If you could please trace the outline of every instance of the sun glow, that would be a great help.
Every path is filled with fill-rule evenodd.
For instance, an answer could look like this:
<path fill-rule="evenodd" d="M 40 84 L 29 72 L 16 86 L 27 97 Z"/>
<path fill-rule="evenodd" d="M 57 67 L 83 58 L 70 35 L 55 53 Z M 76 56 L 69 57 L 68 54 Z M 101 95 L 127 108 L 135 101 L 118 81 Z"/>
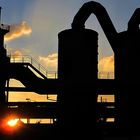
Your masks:
<path fill-rule="evenodd" d="M 12 119 L 14 120 L 10 120 L 6 123 L 10 126 L 13 127 L 17 125 L 18 119 Z"/>
<path fill-rule="evenodd" d="M 19 120 L 20 119 L 17 119 L 9 117 L 4 119 L 3 119 L 1 124 L 0 131 L 4 134 L 9 135 L 14 133 L 18 131 L 16 130 L 20 130 L 18 129 L 20 128 L 18 124 Z"/>

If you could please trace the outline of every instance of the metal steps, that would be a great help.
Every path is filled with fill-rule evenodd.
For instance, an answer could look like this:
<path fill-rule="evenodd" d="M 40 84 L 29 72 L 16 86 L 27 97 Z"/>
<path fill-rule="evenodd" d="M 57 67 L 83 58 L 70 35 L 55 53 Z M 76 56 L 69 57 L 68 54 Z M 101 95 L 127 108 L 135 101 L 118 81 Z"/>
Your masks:
<path fill-rule="evenodd" d="M 28 67 L 28 66 L 30 67 L 40 75 L 44 78 L 55 78 L 56 80 L 57 76 L 57 72 L 55 71 L 49 71 L 41 64 L 35 59 L 32 57 L 28 55 L 16 55 L 18 56 L 13 55 L 9 55 L 10 59 L 10 63 L 22 64 L 23 65 Z"/>

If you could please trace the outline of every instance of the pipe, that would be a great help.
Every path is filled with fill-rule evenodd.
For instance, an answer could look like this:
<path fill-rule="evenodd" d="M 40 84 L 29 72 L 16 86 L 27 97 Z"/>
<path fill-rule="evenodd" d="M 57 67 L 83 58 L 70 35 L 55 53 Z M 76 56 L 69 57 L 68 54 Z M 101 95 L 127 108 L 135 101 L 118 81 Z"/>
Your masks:
<path fill-rule="evenodd" d="M 134 12 L 128 23 L 128 31 L 134 31 L 139 30 L 140 18 L 140 8 L 137 8 Z"/>
<path fill-rule="evenodd" d="M 109 42 L 112 47 L 113 51 L 115 51 L 117 49 L 115 44 L 118 32 L 117 34 L 117 32 L 107 12 L 105 8 L 99 3 L 93 1 L 89 1 L 91 2 L 88 2 L 83 5 L 75 16 L 72 23 L 72 29 L 84 29 L 85 27 L 85 25 L 84 25 L 89 16 L 93 13 L 95 14 L 105 34 Z"/>

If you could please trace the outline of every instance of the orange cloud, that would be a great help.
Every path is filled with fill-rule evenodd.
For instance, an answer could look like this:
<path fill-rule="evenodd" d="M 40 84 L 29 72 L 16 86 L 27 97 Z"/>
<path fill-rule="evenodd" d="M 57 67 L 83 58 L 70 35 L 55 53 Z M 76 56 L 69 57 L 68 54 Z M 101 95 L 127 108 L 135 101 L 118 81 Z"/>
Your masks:
<path fill-rule="evenodd" d="M 10 53 L 10 58 L 11 62 L 22 62 L 23 60 L 23 55 L 22 51 L 18 50 L 14 51 L 11 55 Z"/>
<path fill-rule="evenodd" d="M 46 68 L 50 70 L 55 71 L 57 70 L 57 67 L 58 55 L 57 53 L 53 53 L 55 54 L 51 54 L 45 57 L 39 56 L 39 60 Z"/>
<path fill-rule="evenodd" d="M 29 35 L 32 33 L 32 30 L 30 26 L 24 21 L 22 23 L 18 24 L 16 24 L 10 25 L 10 32 L 6 34 L 5 39 L 5 41 L 9 41 L 13 40 L 22 36 Z"/>
<path fill-rule="evenodd" d="M 109 57 L 105 57 L 100 60 L 99 61 L 98 66 L 98 70 L 102 72 L 114 72 L 114 56 L 107 56 Z"/>
<path fill-rule="evenodd" d="M 105 57 L 100 60 L 99 59 L 98 68 L 98 78 L 101 79 L 114 79 L 114 56 L 107 56 L 109 57 Z"/>
<path fill-rule="evenodd" d="M 17 57 L 18 56 L 22 56 L 23 55 L 21 51 L 18 50 L 14 52 L 13 55 L 13 56 Z"/>

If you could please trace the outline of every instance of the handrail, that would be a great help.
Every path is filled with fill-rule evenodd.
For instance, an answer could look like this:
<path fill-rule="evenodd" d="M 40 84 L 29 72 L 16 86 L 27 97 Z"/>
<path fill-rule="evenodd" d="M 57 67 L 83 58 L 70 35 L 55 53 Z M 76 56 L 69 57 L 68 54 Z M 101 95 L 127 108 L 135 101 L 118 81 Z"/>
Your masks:
<path fill-rule="evenodd" d="M 55 71 L 49 71 L 41 64 L 35 59 L 32 57 L 28 55 L 15 55 L 17 56 L 13 55 L 9 55 L 10 58 L 10 62 L 13 63 L 29 63 L 34 67 L 45 76 L 48 78 L 55 78 L 56 80 L 57 76 L 57 72 Z"/>

